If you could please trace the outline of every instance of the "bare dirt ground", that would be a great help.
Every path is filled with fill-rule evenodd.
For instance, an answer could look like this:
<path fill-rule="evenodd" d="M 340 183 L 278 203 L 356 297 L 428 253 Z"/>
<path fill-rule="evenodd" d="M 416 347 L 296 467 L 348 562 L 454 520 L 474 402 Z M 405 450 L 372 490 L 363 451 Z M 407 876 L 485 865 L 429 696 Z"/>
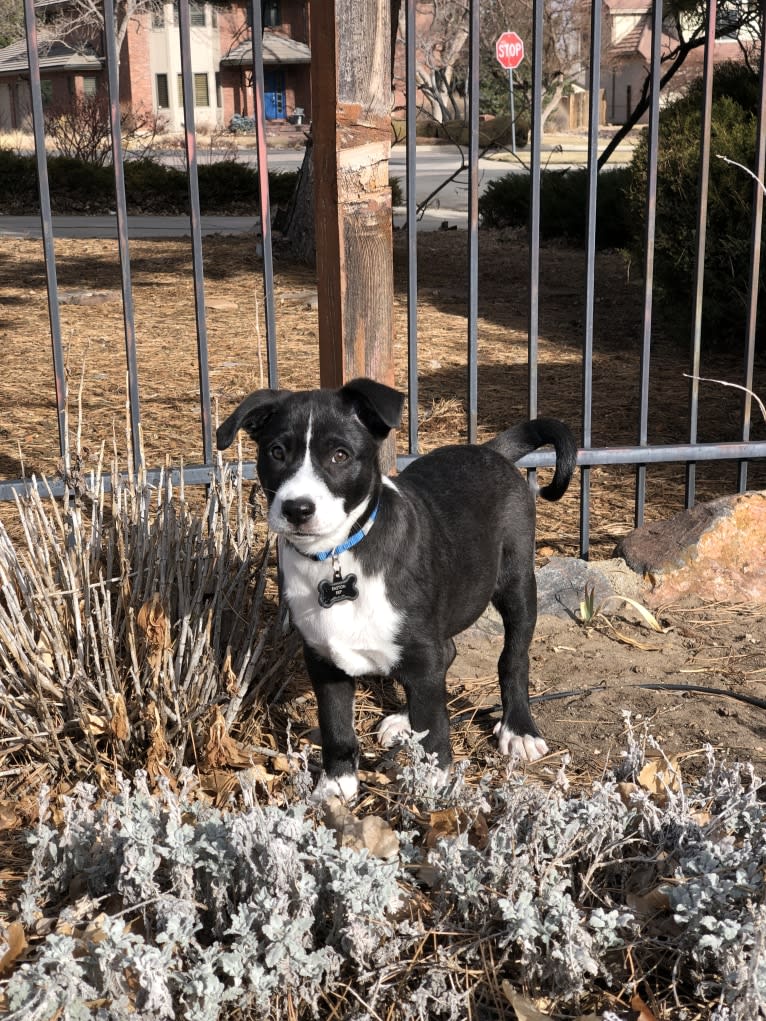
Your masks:
<path fill-rule="evenodd" d="M 730 696 L 766 697 L 766 607 L 706 605 L 703 593 L 697 606 L 664 607 L 658 615 L 667 632 L 654 635 L 611 606 L 608 615 L 622 637 L 605 623 L 590 629 L 575 621 L 541 620 L 532 651 L 533 694 L 544 697 L 534 710 L 556 759 L 568 749 L 576 769 L 593 778 L 620 749 L 624 710 L 652 719 L 652 730 L 670 752 L 694 756 L 707 741 L 739 758 L 766 762 L 766 715 L 763 708 Z M 148 241 L 131 243 L 144 444 L 148 464 L 201 461 L 194 306 L 190 252 L 186 241 Z M 55 471 L 57 445 L 44 270 L 39 241 L 0 241 L 0 478 Z M 423 449 L 463 438 L 466 334 L 465 236 L 455 231 L 421 235 L 419 312 L 421 441 Z M 526 240 L 519 233 L 503 232 L 481 238 L 479 351 L 480 433 L 485 438 L 526 414 Z M 264 379 L 262 287 L 253 237 L 207 239 L 205 246 L 206 297 L 211 384 L 221 417 Z M 96 306 L 62 304 L 61 317 L 68 367 L 71 418 L 88 466 L 104 443 L 125 461 L 125 365 L 122 308 L 115 300 Z M 642 302 L 642 284 L 617 253 L 598 255 L 594 370 L 593 445 L 631 443 L 636 439 Z M 578 250 L 550 246 L 542 250 L 539 413 L 560 416 L 577 428 L 581 412 L 581 351 L 584 311 L 584 257 Z M 451 670 L 455 748 L 478 763 L 493 755 L 492 717 L 473 710 L 497 705 L 495 667 L 500 640 L 474 629 L 461 639 L 460 656 Z M 317 385 L 318 371 L 316 309 L 312 306 L 313 270 L 278 259 L 276 285 L 281 385 L 294 388 Z M 687 354 L 658 324 L 651 368 L 650 440 L 681 441 L 688 435 Z M 632 527 L 634 492 L 630 469 L 592 470 L 592 557 L 610 557 L 617 539 Z M 120 289 L 116 242 L 90 240 L 56 242 L 58 281 L 61 291 Z M 539 507 L 538 557 L 578 554 L 577 485 L 559 505 Z M 699 440 L 738 439 L 740 394 L 703 383 Z M 647 519 L 665 518 L 683 506 L 683 468 L 649 469 Z M 279 730 L 289 717 L 298 733 L 309 732 L 315 721 L 301 666 L 296 665 L 290 696 L 275 724 Z M 406 271 L 404 245 L 398 238 L 396 311 L 398 384 L 406 383 Z M 710 498 L 734 491 L 737 468 L 730 463 L 698 466 L 698 498 Z M 742 354 L 734 350 L 704 357 L 701 375 L 740 381 Z M 367 735 L 380 714 L 376 698 L 391 696 L 378 691 L 360 701 L 360 727 Z M 644 688 L 648 684 L 686 684 L 723 690 L 727 694 Z M 766 464 L 751 465 L 750 488 L 766 488 Z M 766 393 L 766 364 L 756 368 L 755 392 Z M 378 754 L 370 736 L 363 744 L 370 767 Z M 763 422 L 754 423 L 753 437 L 766 436 Z M 7 523 L 15 513 L 6 505 L 0 512 Z"/>

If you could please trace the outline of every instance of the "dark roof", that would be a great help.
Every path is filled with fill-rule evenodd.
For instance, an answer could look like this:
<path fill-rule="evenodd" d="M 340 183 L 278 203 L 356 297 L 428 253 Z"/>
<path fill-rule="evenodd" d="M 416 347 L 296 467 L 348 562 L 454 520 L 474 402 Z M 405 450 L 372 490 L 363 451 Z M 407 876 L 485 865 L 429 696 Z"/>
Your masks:
<path fill-rule="evenodd" d="M 307 45 L 291 38 L 285 34 L 266 29 L 263 35 L 263 63 L 269 65 L 309 64 L 311 60 L 311 52 Z M 252 61 L 252 44 L 250 40 L 246 40 L 235 47 L 220 59 L 221 66 L 232 66 L 249 65 Z"/>
<path fill-rule="evenodd" d="M 38 50 L 41 71 L 51 70 L 77 72 L 97 72 L 102 68 L 103 60 L 91 53 L 82 53 L 62 42 L 39 43 Z M 28 61 L 26 41 L 21 40 L 0 50 L 0 76 L 23 73 L 28 71 Z"/>

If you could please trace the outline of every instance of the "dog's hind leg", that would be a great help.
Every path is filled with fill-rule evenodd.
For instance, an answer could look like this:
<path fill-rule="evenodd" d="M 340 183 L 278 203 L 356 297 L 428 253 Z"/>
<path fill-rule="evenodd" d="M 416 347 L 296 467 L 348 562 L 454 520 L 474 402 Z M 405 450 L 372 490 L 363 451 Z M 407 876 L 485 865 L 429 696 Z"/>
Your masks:
<path fill-rule="evenodd" d="M 353 725 L 355 681 L 336 666 L 316 654 L 309 646 L 305 646 L 304 653 L 307 669 L 316 695 L 322 744 L 322 757 L 325 776 L 318 789 L 322 797 L 337 795 L 350 801 L 356 796 L 358 785 L 356 773 L 359 751 Z"/>
<path fill-rule="evenodd" d="M 516 558 L 507 557 L 492 602 L 502 617 L 505 634 L 504 646 L 498 662 L 498 673 L 501 692 L 503 717 L 494 730 L 501 753 L 534 762 L 548 753 L 548 748 L 532 718 L 528 695 L 529 669 L 529 650 L 536 622 L 536 586 L 533 568 L 520 572 Z"/>

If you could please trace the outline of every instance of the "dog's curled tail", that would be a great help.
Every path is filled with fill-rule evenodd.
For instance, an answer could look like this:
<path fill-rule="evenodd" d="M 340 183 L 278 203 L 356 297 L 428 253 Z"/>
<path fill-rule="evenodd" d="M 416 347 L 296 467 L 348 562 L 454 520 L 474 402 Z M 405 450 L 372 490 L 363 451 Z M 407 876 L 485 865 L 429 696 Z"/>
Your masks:
<path fill-rule="evenodd" d="M 540 418 L 519 424 L 501 433 L 487 443 L 487 446 L 496 450 L 506 458 L 514 463 L 527 454 L 545 445 L 553 445 L 556 453 L 556 463 L 554 476 L 550 483 L 539 491 L 546 500 L 556 501 L 566 492 L 576 466 L 577 448 L 575 439 L 570 429 L 561 421 L 551 418 Z"/>

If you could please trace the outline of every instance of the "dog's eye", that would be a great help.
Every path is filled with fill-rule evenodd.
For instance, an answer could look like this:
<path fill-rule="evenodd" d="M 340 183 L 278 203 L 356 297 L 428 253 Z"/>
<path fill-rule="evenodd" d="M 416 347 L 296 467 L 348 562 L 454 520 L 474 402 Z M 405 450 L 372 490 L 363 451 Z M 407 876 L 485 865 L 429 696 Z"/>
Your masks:
<path fill-rule="evenodd" d="M 345 450 L 341 448 L 335 450 L 332 456 L 331 460 L 333 464 L 340 464 L 346 462 L 349 458 L 349 453 Z"/>
<path fill-rule="evenodd" d="M 269 450 L 269 454 L 272 459 L 278 461 L 285 461 L 285 452 L 284 448 L 279 444 L 274 444 Z"/>

